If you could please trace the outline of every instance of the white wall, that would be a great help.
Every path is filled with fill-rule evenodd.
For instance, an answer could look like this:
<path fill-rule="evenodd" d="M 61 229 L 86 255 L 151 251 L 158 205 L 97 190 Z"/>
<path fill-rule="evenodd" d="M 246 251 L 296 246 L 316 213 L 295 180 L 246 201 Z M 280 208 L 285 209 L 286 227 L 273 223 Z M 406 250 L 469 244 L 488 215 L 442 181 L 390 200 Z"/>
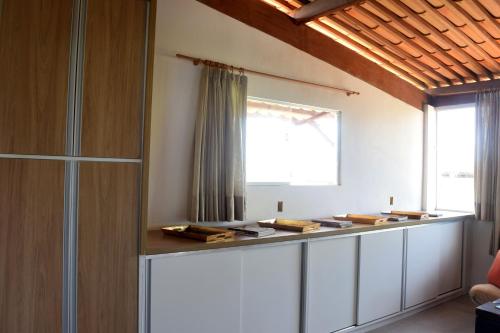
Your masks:
<path fill-rule="evenodd" d="M 252 220 L 277 216 L 276 205 L 278 200 L 284 201 L 284 216 L 292 218 L 318 217 L 347 212 L 376 212 L 387 208 L 389 195 L 395 196 L 397 209 L 420 209 L 421 201 L 423 123 L 423 113 L 358 79 L 280 41 L 193 0 L 158 0 L 152 123 L 149 218 L 150 226 L 182 222 L 186 220 L 190 187 L 193 139 L 200 69 L 189 62 L 172 57 L 177 53 L 216 60 L 253 69 L 347 88 L 360 91 L 361 96 L 349 97 L 326 89 L 250 75 L 248 93 L 252 96 L 334 109 L 342 111 L 341 138 L 341 186 L 315 187 L 248 187 L 247 219 Z"/>

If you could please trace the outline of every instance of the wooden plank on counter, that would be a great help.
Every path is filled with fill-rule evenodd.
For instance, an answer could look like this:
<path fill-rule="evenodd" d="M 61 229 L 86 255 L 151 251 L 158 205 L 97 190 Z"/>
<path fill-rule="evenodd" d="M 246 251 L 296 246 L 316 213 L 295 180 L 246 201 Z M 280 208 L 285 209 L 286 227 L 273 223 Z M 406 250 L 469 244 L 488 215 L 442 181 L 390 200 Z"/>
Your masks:
<path fill-rule="evenodd" d="M 318 230 L 313 231 L 306 233 L 300 233 L 287 231 L 277 230 L 275 234 L 266 237 L 256 238 L 236 235 L 233 241 L 208 244 L 199 242 L 194 240 L 178 238 L 170 236 L 164 236 L 160 230 L 150 230 L 148 234 L 146 248 L 146 255 L 150 255 L 172 253 L 197 251 L 235 247 L 261 244 L 265 244 L 288 241 L 303 240 L 314 238 L 353 234 L 357 234 L 365 232 L 396 228 L 448 221 L 462 221 L 469 218 L 473 218 L 474 214 L 467 214 L 451 213 L 438 218 L 430 218 L 426 220 L 409 220 L 402 222 L 392 222 L 381 225 L 370 225 L 353 223 L 353 226 L 349 228 L 336 228 L 322 227 Z"/>

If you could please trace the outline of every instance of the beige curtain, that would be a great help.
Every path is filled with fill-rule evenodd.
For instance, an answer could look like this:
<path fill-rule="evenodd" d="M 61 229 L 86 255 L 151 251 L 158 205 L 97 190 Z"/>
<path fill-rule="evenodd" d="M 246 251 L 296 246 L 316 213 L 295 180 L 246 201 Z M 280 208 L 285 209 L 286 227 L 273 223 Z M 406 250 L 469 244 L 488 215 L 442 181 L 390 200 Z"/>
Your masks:
<path fill-rule="evenodd" d="M 224 69 L 206 66 L 203 70 L 200 87 L 199 108 L 196 123 L 194 165 L 191 214 L 191 221 L 195 222 L 204 221 L 223 221 L 244 220 L 245 206 L 245 156 L 247 77 L 241 74 L 236 74 Z"/>
<path fill-rule="evenodd" d="M 493 221 L 494 223 L 490 247 L 490 253 L 494 254 L 499 247 L 500 221 L 500 154 L 499 150 L 500 146 L 500 89 L 479 92 L 476 97 L 476 134 L 475 169 L 475 211 L 477 220 L 489 221 Z"/>

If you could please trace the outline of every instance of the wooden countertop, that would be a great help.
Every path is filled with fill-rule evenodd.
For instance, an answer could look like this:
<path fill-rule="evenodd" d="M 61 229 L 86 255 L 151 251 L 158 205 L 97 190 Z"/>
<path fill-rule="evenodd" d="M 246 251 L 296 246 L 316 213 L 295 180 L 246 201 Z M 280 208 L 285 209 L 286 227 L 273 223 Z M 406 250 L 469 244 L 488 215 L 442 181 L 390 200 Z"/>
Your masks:
<path fill-rule="evenodd" d="M 266 237 L 258 238 L 243 236 L 236 236 L 235 239 L 227 242 L 213 243 L 206 243 L 194 240 L 164 235 L 161 230 L 152 230 L 148 231 L 146 248 L 146 255 L 186 252 L 225 248 L 261 244 L 289 241 L 332 236 L 350 234 L 355 234 L 363 232 L 403 227 L 447 221 L 456 220 L 463 220 L 473 217 L 473 214 L 461 213 L 453 213 L 447 212 L 441 217 L 422 220 L 409 220 L 402 222 L 391 222 L 387 224 L 377 226 L 354 223 L 352 227 L 342 229 L 338 228 L 322 227 L 318 230 L 306 233 L 301 233 L 277 230 L 275 234 Z"/>

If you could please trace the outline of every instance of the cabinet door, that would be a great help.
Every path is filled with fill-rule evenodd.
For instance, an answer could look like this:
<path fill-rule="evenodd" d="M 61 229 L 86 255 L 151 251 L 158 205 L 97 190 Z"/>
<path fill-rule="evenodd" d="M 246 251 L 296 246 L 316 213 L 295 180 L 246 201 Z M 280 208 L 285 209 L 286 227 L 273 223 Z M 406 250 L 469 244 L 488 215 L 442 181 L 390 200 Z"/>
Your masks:
<path fill-rule="evenodd" d="M 240 294 L 241 258 L 239 250 L 230 250 L 204 254 L 196 253 L 155 259 L 151 260 L 150 293 L 150 333 L 191 333 L 195 332 L 218 333 L 236 333 L 240 331 Z"/>
<path fill-rule="evenodd" d="M 440 240 L 440 230 L 438 225 L 424 225 L 408 229 L 407 244 L 406 292 L 406 296 L 405 307 L 408 308 L 430 300 L 434 298 L 438 295 L 439 282 Z"/>
<path fill-rule="evenodd" d="M 401 311 L 402 280 L 403 260 L 403 230 L 392 230 L 390 231 L 379 232 L 360 236 L 359 290 L 358 307 L 358 324 L 360 325 Z"/>
<path fill-rule="evenodd" d="M 118 163 L 98 163 L 82 162 L 79 166 L 78 249 L 78 332 L 106 333 L 108 332 L 133 333 L 137 332 L 138 292 L 138 272 L 139 186 L 140 168 L 138 164 Z"/>
<path fill-rule="evenodd" d="M 73 1 L 67 0 L 0 0 L 0 153 L 48 155 L 65 155 L 66 126 L 68 103 L 68 82 Z"/>
<path fill-rule="evenodd" d="M 307 333 L 327 333 L 355 325 L 356 319 L 357 259 L 358 255 L 357 244 L 357 237 L 346 237 L 337 239 L 323 240 L 314 240 L 310 241 L 308 253 L 308 270 L 307 279 L 308 283 L 307 300 Z"/>
<path fill-rule="evenodd" d="M 64 196 L 64 186 L 65 164 L 61 161 L 0 159 L 0 328 L 0 332 L 33 333 L 47 333 L 62 332 L 62 291 Z"/>
<path fill-rule="evenodd" d="M 292 333 L 300 331 L 301 295 L 301 244 L 289 244 L 274 246 L 249 248 L 242 251 L 241 318 L 241 333 Z"/>
<path fill-rule="evenodd" d="M 83 91 L 81 135 L 81 156 L 140 158 L 142 137 L 145 54 L 147 0 L 87 0 L 87 8 L 83 76 Z"/>
<path fill-rule="evenodd" d="M 462 283 L 462 255 L 463 233 L 463 222 L 446 222 L 438 225 L 440 239 L 439 244 L 440 248 L 439 279 L 439 288 L 438 293 L 443 294 L 461 287 Z"/>

